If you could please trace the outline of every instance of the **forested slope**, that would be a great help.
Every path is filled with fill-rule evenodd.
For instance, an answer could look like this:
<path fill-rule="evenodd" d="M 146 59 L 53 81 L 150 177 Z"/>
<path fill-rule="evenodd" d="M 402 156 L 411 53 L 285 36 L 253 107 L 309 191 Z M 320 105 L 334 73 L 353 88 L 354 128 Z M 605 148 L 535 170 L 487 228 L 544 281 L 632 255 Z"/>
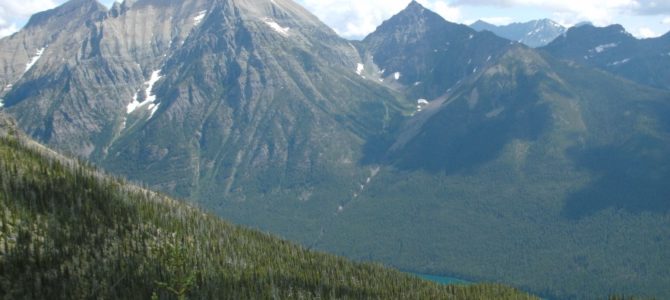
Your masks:
<path fill-rule="evenodd" d="M 153 192 L 127 184 L 122 180 L 109 177 L 71 160 L 62 157 L 28 140 L 14 130 L 5 126 L 0 131 L 0 299 L 207 299 L 334 298 L 481 299 L 533 299 L 533 297 L 500 285 L 445 286 L 436 284 L 377 265 L 354 263 L 339 257 L 313 252 L 263 233 L 232 225 L 202 211 Z"/>

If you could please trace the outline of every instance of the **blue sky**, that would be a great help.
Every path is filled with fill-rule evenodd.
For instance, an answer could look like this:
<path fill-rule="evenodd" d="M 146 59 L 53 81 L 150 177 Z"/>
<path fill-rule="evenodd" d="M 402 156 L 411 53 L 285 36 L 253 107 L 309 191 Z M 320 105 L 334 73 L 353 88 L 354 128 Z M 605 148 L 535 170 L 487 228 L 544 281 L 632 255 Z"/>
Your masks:
<path fill-rule="evenodd" d="M 629 32 L 639 37 L 651 37 L 658 36 L 670 31 L 670 0 L 418 0 L 421 4 L 441 15 L 449 21 L 468 24 L 480 19 L 497 24 L 504 24 L 543 18 L 549 18 L 567 26 L 583 21 L 590 21 L 599 26 L 603 26 L 616 23 L 624 25 Z M 343 36 L 349 38 L 360 38 L 372 31 L 384 20 L 401 10 L 408 4 L 410 0 L 295 0 L 307 8 Z M 6 36 L 16 31 L 24 24 L 31 14 L 57 6 L 65 0 L 0 0 L 0 36 Z M 115 0 L 101 0 L 103 4 L 110 5 Z"/>

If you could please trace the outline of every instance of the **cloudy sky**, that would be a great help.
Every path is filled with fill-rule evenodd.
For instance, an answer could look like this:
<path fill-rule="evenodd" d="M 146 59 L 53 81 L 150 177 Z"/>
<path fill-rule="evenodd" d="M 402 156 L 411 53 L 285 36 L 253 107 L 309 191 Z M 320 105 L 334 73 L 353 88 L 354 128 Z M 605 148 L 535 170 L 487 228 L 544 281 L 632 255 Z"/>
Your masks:
<path fill-rule="evenodd" d="M 628 31 L 639 37 L 651 37 L 658 36 L 670 31 L 670 0 L 418 0 L 426 7 L 438 13 L 449 21 L 468 24 L 480 19 L 499 25 L 542 18 L 549 18 L 567 26 L 583 21 L 590 21 L 599 26 L 616 23 L 624 25 Z M 384 20 L 401 10 L 408 4 L 410 0 L 295 0 L 305 6 L 344 37 L 351 38 L 360 38 L 372 31 Z M 0 0 L 0 37 L 11 34 L 23 26 L 31 14 L 57 6 L 66 0 Z M 115 0 L 101 0 L 103 4 L 110 5 Z"/>

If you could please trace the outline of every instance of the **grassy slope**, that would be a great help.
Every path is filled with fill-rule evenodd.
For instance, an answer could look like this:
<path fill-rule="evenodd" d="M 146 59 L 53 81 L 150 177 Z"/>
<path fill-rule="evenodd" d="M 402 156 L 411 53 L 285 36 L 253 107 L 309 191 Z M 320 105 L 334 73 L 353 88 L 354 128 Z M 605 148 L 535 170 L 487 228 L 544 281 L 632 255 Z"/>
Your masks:
<path fill-rule="evenodd" d="M 450 298 L 465 299 L 521 299 L 532 298 L 513 289 L 498 285 L 441 286 L 377 265 L 353 263 L 335 256 L 313 252 L 265 234 L 232 225 L 199 210 L 157 194 L 129 185 L 53 155 L 45 156 L 46 150 L 10 138 L 0 138 L 0 295 L 12 299 L 148 299 L 154 294 L 162 299 L 177 298 L 180 294 L 191 299 L 296 298 L 401 298 L 424 299 Z"/>

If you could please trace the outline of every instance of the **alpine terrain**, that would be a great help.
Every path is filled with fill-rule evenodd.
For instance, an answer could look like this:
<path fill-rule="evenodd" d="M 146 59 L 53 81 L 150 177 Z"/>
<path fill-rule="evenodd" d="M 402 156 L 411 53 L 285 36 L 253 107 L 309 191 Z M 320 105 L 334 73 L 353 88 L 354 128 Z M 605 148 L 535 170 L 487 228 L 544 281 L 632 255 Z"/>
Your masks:
<path fill-rule="evenodd" d="M 657 38 L 637 39 L 629 33 L 620 25 L 614 25 L 606 27 L 595 27 L 590 24 L 578 27 L 572 28 L 565 34 L 543 48 L 556 57 L 595 67 L 639 83 L 663 89 L 670 90 L 670 33 Z"/>
<path fill-rule="evenodd" d="M 566 32 L 567 28 L 549 19 L 544 19 L 540 20 L 535 20 L 522 23 L 513 23 L 506 25 L 498 26 L 479 20 L 469 26 L 478 31 L 489 31 L 499 36 L 510 40 L 517 41 L 531 47 L 535 48 L 545 46 Z"/>
<path fill-rule="evenodd" d="M 471 281 L 502 282 L 544 297 L 566 299 L 603 298 L 613 294 L 669 298 L 670 274 L 670 187 L 670 98 L 662 67 L 670 57 L 653 54 L 668 39 L 636 40 L 621 32 L 616 41 L 591 26 L 575 27 L 546 47 L 536 50 L 517 41 L 449 22 L 414 1 L 361 41 L 346 41 L 292 0 L 128 0 L 109 9 L 92 0 L 72 0 L 57 8 L 35 15 L 21 31 L 0 41 L 0 76 L 3 110 L 17 119 L 19 127 L 41 143 L 88 161 L 111 173 L 192 202 L 230 221 L 270 232 L 303 245 L 361 261 L 375 261 L 410 272 L 458 277 Z M 636 67 L 625 71 L 594 62 L 623 60 L 619 57 L 597 58 L 621 47 L 638 57 L 620 65 Z M 609 43 L 620 43 L 593 53 L 594 58 L 580 59 L 587 51 Z M 594 30 L 593 37 L 576 39 L 582 31 Z"/>

